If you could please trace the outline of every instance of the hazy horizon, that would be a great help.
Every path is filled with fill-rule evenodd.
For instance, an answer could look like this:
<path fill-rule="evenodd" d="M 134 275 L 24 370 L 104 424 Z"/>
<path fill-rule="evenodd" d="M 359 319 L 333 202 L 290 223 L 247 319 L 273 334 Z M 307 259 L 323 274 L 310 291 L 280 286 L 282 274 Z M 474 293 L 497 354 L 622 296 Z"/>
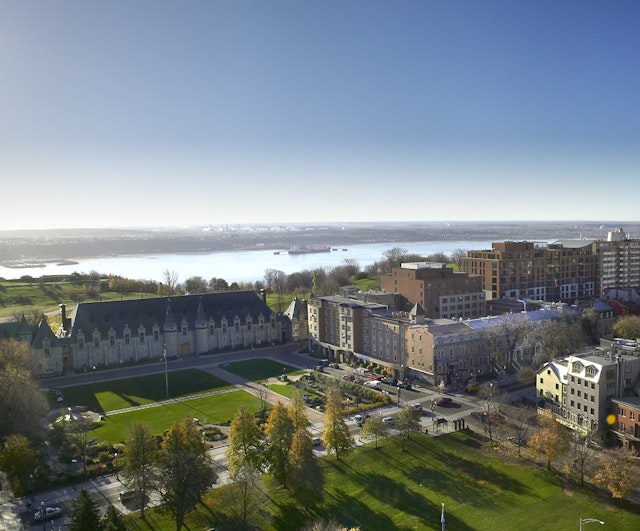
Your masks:
<path fill-rule="evenodd" d="M 591 0 L 578 2 L 475 0 L 394 3 L 376 0 L 267 3 L 255 0 L 176 3 L 168 0 L 110 1 L 62 0 L 58 2 L 7 2 L 0 4 L 0 63 L 3 73 L 0 95 L 0 162 L 4 198 L 0 231 L 60 228 L 157 228 L 229 224 L 267 225 L 377 223 L 549 221 L 566 222 L 589 220 L 623 223 L 638 215 L 633 203 L 625 215 L 625 199 L 640 196 L 640 105 L 640 72 L 635 55 L 640 46 L 640 3 L 624 0 L 612 4 Z"/>

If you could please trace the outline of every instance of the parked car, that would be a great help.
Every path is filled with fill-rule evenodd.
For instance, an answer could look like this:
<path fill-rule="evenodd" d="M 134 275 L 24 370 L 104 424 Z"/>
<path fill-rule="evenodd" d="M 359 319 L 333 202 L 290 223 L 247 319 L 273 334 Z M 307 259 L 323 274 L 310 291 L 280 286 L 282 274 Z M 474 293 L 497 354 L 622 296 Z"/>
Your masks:
<path fill-rule="evenodd" d="M 345 380 L 349 381 L 353 381 L 355 380 L 355 376 L 352 374 L 346 374 L 341 377 Z"/>
<path fill-rule="evenodd" d="M 387 385 L 392 385 L 396 386 L 398 382 L 397 378 L 386 376 L 381 379 L 382 383 L 389 384 Z"/>
<path fill-rule="evenodd" d="M 423 411 L 423 407 L 422 404 L 418 403 L 414 404 L 413 403 L 413 407 L 417 410 L 421 412 Z"/>
<path fill-rule="evenodd" d="M 451 404 L 453 400 L 449 397 L 440 397 L 435 401 L 435 405 L 438 406 L 447 406 Z"/>
<path fill-rule="evenodd" d="M 45 507 L 43 516 L 43 509 L 39 509 L 34 512 L 34 519 L 39 521 L 51 519 L 56 518 L 62 516 L 63 512 L 60 507 Z"/>
<path fill-rule="evenodd" d="M 357 414 L 353 416 L 353 420 L 360 426 L 364 422 L 364 418 L 361 414 Z"/>
<path fill-rule="evenodd" d="M 412 388 L 410 383 L 406 382 L 399 382 L 397 386 L 402 389 L 411 390 Z"/>
<path fill-rule="evenodd" d="M 318 446 L 322 445 L 322 439 L 319 437 L 314 437 L 312 440 L 313 447 L 314 446 Z"/>
<path fill-rule="evenodd" d="M 388 425 L 390 425 L 394 423 L 394 418 L 392 417 L 384 417 L 382 420 L 382 422 Z"/>
<path fill-rule="evenodd" d="M 478 391 L 479 387 L 479 386 L 478 382 L 474 381 L 469 381 L 465 387 L 465 391 L 469 393 L 474 393 Z"/>
<path fill-rule="evenodd" d="M 128 503 L 132 501 L 136 498 L 137 494 L 136 490 L 132 489 L 130 490 L 126 490 L 120 491 L 119 496 L 120 501 L 124 504 Z"/>
<path fill-rule="evenodd" d="M 330 365 L 328 366 L 335 369 L 340 369 L 340 367 L 339 363 L 336 362 L 328 364 Z"/>
<path fill-rule="evenodd" d="M 485 421 L 489 420 L 495 423 L 504 423 L 505 421 L 505 417 L 499 413 L 495 412 L 490 412 L 492 413 L 485 412 L 484 415 L 484 419 Z"/>

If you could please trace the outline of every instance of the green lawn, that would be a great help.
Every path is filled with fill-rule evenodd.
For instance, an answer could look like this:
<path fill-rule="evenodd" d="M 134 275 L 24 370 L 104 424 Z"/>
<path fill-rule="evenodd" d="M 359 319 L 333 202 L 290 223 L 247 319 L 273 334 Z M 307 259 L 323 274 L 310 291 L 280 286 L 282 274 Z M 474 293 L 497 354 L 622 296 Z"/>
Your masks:
<path fill-rule="evenodd" d="M 157 406 L 139 409 L 129 412 L 111 415 L 107 415 L 101 426 L 92 430 L 90 437 L 101 443 L 113 444 L 125 440 L 128 427 L 132 422 L 139 421 L 148 423 L 154 433 L 160 435 L 174 423 L 186 417 L 197 418 L 203 423 L 206 418 L 208 423 L 221 424 L 229 422 L 240 405 L 244 404 L 248 410 L 254 413 L 258 410 L 259 405 L 256 397 L 247 392 L 238 390 L 197 398 L 180 401 L 165 402 Z"/>
<path fill-rule="evenodd" d="M 289 376 L 293 375 L 302 374 L 307 371 L 286 365 L 269 359 L 261 358 L 256 359 L 239 361 L 230 363 L 225 369 L 226 370 L 251 381 L 262 381 L 272 377 L 277 377 L 285 373 Z"/>
<path fill-rule="evenodd" d="M 91 384 L 63 388 L 64 399 L 62 403 L 52 402 L 52 408 L 82 405 L 96 412 L 108 412 L 114 410 L 143 405 L 167 399 L 166 389 L 165 372 L 144 376 L 99 382 Z M 168 372 L 169 393 L 171 397 L 180 397 L 230 387 L 228 383 L 204 371 L 195 369 Z"/>
<path fill-rule="evenodd" d="M 556 475 L 538 467 L 532 468 L 507 463 L 498 455 L 489 455 L 482 450 L 483 442 L 474 434 L 458 432 L 435 438 L 415 433 L 403 454 L 397 439 L 383 441 L 377 450 L 370 446 L 356 449 L 352 455 L 338 461 L 333 457 L 323 459 L 324 481 L 323 495 L 314 506 L 306 506 L 295 501 L 282 489 L 269 485 L 267 510 L 272 514 L 272 521 L 263 529 L 280 531 L 300 529 L 305 523 L 317 519 L 336 520 L 347 526 L 357 526 L 362 530 L 405 530 L 440 529 L 441 503 L 445 504 L 446 528 L 458 530 L 490 530 L 503 529 L 527 531 L 579 529 L 579 518 L 596 518 L 605 522 L 607 529 L 640 529 L 640 513 L 637 507 L 576 486 L 565 489 Z M 220 514 L 227 509 L 222 501 L 221 489 L 214 489 L 205 499 L 205 506 L 190 514 L 187 523 L 189 529 L 232 529 Z M 176 528 L 169 515 L 155 510 L 148 512 L 146 524 L 136 516 L 130 520 L 136 530 L 167 530 Z"/>

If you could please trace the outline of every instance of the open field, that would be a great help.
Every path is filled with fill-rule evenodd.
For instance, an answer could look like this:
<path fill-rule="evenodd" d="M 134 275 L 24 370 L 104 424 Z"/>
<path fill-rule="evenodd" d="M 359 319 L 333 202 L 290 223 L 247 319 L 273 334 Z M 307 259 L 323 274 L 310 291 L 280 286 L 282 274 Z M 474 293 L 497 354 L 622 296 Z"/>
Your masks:
<path fill-rule="evenodd" d="M 52 408 L 72 406 L 85 406 L 94 412 L 105 413 L 120 409 L 144 405 L 167 399 L 165 373 L 156 373 L 145 376 L 98 382 L 88 385 L 83 385 L 63 388 L 64 398 L 63 403 L 51 402 Z M 232 387 L 228 383 L 204 371 L 196 369 L 183 370 L 168 372 L 169 396 L 174 398 Z"/>
<path fill-rule="evenodd" d="M 91 437 L 101 443 L 112 444 L 123 441 L 126 437 L 128 427 L 134 422 L 140 421 L 149 424 L 154 434 L 160 435 L 174 423 L 186 417 L 199 419 L 200 422 L 207 422 L 213 424 L 223 424 L 228 423 L 241 405 L 245 405 L 250 412 L 255 413 L 259 408 L 258 401 L 252 394 L 238 390 L 186 400 L 164 402 L 153 407 L 143 408 L 119 414 L 108 415 L 100 426 L 91 431 Z"/>
<path fill-rule="evenodd" d="M 580 518 L 596 518 L 605 522 L 608 529 L 639 529 L 640 515 L 638 507 L 625 502 L 614 501 L 600 492 L 563 484 L 556 475 L 541 468 L 508 463 L 498 455 L 488 454 L 480 436 L 464 431 L 434 438 L 419 434 L 414 435 L 403 454 L 397 439 L 385 440 L 377 450 L 370 446 L 356 448 L 353 454 L 339 461 L 332 457 L 322 459 L 324 482 L 322 498 L 312 507 L 293 500 L 285 490 L 275 487 L 267 480 L 267 509 L 273 519 L 259 529 L 282 531 L 300 529 L 304 524 L 317 519 L 336 520 L 347 526 L 357 526 L 362 530 L 405 530 L 440 529 L 441 504 L 444 503 L 447 529 L 475 530 L 516 529 L 520 531 L 578 529 Z M 225 521 L 224 510 L 230 510 L 223 494 L 225 487 L 211 491 L 204 499 L 205 505 L 189 516 L 187 523 L 189 529 L 234 529 L 233 525 Z M 176 528 L 169 515 L 154 510 L 148 512 L 145 524 L 136 515 L 129 518 L 134 530 L 168 530 Z"/>
<path fill-rule="evenodd" d="M 263 381 L 269 379 L 267 378 L 282 376 L 284 372 L 287 376 L 302 374 L 307 371 L 286 365 L 269 359 L 259 358 L 253 360 L 245 360 L 230 363 L 225 369 L 230 372 L 248 380 L 257 381 Z"/>

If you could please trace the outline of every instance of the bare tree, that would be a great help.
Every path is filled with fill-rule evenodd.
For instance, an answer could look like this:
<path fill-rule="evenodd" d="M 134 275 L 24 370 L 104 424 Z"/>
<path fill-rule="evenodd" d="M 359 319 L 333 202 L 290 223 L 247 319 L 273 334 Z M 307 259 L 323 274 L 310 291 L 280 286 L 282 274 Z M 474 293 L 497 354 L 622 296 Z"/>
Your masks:
<path fill-rule="evenodd" d="M 504 418 L 500 411 L 500 407 L 504 394 L 494 383 L 484 383 L 478 388 L 477 396 L 481 399 L 483 407 L 483 424 L 485 433 L 489 436 L 490 441 L 493 442 L 493 438 L 504 422 Z"/>
<path fill-rule="evenodd" d="M 511 367 L 513 361 L 516 348 L 528 335 L 533 329 L 529 319 L 525 316 L 518 314 L 504 314 L 493 324 L 485 329 L 484 334 L 484 338 L 494 359 L 493 361 L 501 363 L 506 367 Z"/>
<path fill-rule="evenodd" d="M 175 294 L 178 283 L 179 276 L 177 271 L 173 270 L 165 269 L 162 274 L 164 281 L 164 287 L 167 295 L 171 295 Z"/>
<path fill-rule="evenodd" d="M 467 255 L 467 251 L 463 249 L 455 249 L 452 253 L 450 257 L 450 262 L 454 264 L 460 268 L 462 267 L 463 257 L 464 259 Z"/>

